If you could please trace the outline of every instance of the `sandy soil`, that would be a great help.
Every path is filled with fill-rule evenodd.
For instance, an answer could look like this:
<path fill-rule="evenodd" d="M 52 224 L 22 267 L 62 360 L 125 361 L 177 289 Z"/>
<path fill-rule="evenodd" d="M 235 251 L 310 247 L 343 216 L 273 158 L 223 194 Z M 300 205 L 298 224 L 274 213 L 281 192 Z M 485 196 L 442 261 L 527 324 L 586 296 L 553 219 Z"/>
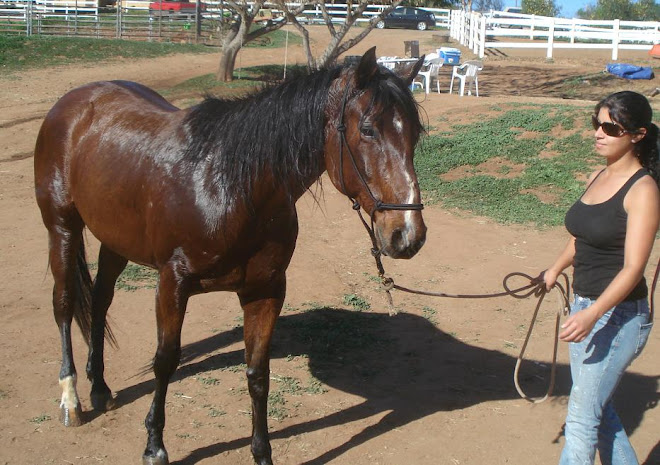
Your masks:
<path fill-rule="evenodd" d="M 563 442 L 562 428 L 570 379 L 565 345 L 561 345 L 556 390 L 550 401 L 535 406 L 519 398 L 511 380 L 534 303 L 507 298 L 459 301 L 393 294 L 399 313 L 390 317 L 384 294 L 377 287 L 368 238 L 346 199 L 325 180 L 320 206 L 307 196 L 299 200 L 300 238 L 289 272 L 289 292 L 273 345 L 271 387 L 283 400 L 270 421 L 274 461 L 279 464 L 423 465 L 556 464 Z M 161 90 L 194 76 L 215 71 L 217 54 L 120 61 L 33 71 L 0 77 L 0 263 L 0 464 L 138 464 L 146 439 L 143 421 L 151 401 L 151 372 L 145 371 L 155 350 L 154 291 L 146 288 L 117 292 L 110 316 L 120 348 L 107 350 L 106 373 L 119 407 L 103 415 L 89 411 L 89 384 L 82 375 L 79 384 L 87 419 L 83 427 L 66 429 L 58 422 L 60 343 L 51 308 L 52 279 L 47 269 L 47 239 L 33 195 L 31 154 L 41 118 L 60 95 L 82 83 L 105 79 L 133 79 Z M 241 313 L 234 295 L 218 293 L 192 298 L 183 332 L 184 360 L 169 389 L 165 441 L 173 464 L 251 464 L 249 402 L 242 366 Z M 567 237 L 562 229 L 539 231 L 523 226 L 503 226 L 467 213 L 429 207 L 424 212 L 430 235 L 424 248 L 412 261 L 385 261 L 386 270 L 402 285 L 452 293 L 499 292 L 503 276 L 514 270 L 535 274 L 554 259 Z M 449 120 L 478 118 L 499 102 L 549 102 L 562 97 L 562 80 L 601 71 L 609 60 L 607 54 L 565 52 L 551 63 L 537 57 L 498 54 L 486 57 L 479 98 L 447 95 L 448 75 L 441 95 L 431 94 L 421 103 L 432 127 Z M 660 350 L 660 333 L 654 331 L 644 354 L 625 376 L 616 401 L 642 463 L 660 464 L 658 366 L 654 355 Z M 541 393 L 547 384 L 556 304 L 551 300 L 545 307 L 528 352 L 531 361 L 523 365 L 522 383 L 533 393 Z M 423 52 L 437 47 L 433 32 L 376 31 L 350 54 L 358 54 L 375 44 L 380 55 L 403 55 L 403 40 L 419 40 Z M 595 89 L 593 99 L 571 100 L 580 110 L 618 86 L 650 92 L 658 83 L 608 82 Z M 243 50 L 238 66 L 284 61 L 285 51 Z M 78 370 L 83 374 L 87 352 L 77 330 L 73 342 Z M 343 301 L 353 293 L 365 298 L 371 310 L 357 312 Z M 645 54 L 622 54 L 621 61 L 648 63 Z M 300 49 L 288 50 L 289 62 L 304 62 Z M 98 245 L 89 234 L 90 262 Z M 317 30 L 314 38 L 318 47 L 325 40 Z"/>

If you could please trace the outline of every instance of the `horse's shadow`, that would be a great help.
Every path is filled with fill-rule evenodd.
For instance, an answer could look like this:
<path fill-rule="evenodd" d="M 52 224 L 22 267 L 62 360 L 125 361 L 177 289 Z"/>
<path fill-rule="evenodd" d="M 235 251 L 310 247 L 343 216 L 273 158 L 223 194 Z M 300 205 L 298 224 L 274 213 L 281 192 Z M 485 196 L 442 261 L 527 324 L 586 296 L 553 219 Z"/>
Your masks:
<path fill-rule="evenodd" d="M 279 318 L 273 339 L 272 358 L 306 354 L 312 375 L 325 384 L 366 399 L 359 404 L 321 418 L 294 425 L 272 432 L 271 438 L 286 438 L 370 417 L 380 412 L 388 412 L 378 423 L 364 429 L 345 443 L 305 463 L 309 465 L 324 464 L 367 441 L 386 432 L 437 412 L 464 408 L 487 401 L 519 398 L 510 377 L 517 359 L 504 353 L 467 344 L 443 332 L 426 319 L 415 315 L 403 313 L 391 317 L 381 314 L 324 308 Z M 201 372 L 233 366 L 243 361 L 243 351 L 232 351 L 200 359 L 205 355 L 242 340 L 242 328 L 236 328 L 188 345 L 183 349 L 182 364 L 174 379 L 181 379 Z M 629 373 L 624 376 L 616 401 L 629 434 L 639 426 L 646 410 L 656 407 L 659 397 L 657 392 L 658 378 Z M 527 362 L 523 368 L 525 375 L 520 381 L 529 395 L 542 395 L 547 387 L 549 367 Z M 229 442 L 216 444 L 197 449 L 174 465 L 191 465 L 226 451 L 250 445 L 250 438 L 242 438 Z M 146 381 L 117 393 L 119 405 L 124 404 L 151 392 L 152 382 Z M 556 395 L 566 395 L 571 384 L 568 366 L 560 365 L 557 370 Z M 645 464 L 660 463 L 660 447 L 656 446 Z"/>

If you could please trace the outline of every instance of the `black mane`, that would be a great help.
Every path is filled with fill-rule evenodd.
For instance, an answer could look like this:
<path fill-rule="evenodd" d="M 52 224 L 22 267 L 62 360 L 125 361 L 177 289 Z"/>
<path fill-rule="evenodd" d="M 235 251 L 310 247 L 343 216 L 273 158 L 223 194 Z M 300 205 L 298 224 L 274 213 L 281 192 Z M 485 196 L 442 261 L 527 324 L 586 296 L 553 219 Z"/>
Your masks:
<path fill-rule="evenodd" d="M 241 196 L 249 202 L 255 181 L 261 179 L 263 173 L 272 173 L 273 180 L 291 196 L 304 190 L 324 170 L 325 112 L 332 82 L 340 76 L 342 68 L 336 67 L 296 77 L 275 87 L 267 88 L 243 98 L 223 99 L 209 97 L 191 111 L 184 122 L 189 142 L 185 159 L 197 164 L 207 160 L 211 165 L 210 182 L 225 195 Z M 374 110 L 382 113 L 392 105 L 398 106 L 419 134 L 422 130 L 417 103 L 401 78 L 384 69 L 369 84 L 369 88 L 354 92 L 371 91 Z"/>

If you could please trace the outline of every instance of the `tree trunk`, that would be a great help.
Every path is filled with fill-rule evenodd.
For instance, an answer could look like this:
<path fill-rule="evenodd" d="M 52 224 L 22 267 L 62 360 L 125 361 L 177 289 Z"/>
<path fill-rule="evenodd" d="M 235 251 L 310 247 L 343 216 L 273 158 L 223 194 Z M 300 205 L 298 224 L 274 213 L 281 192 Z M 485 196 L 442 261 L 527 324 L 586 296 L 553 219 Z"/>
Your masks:
<path fill-rule="evenodd" d="M 233 72 L 237 55 L 243 45 L 247 30 L 244 26 L 244 21 L 240 20 L 235 23 L 232 26 L 225 37 L 222 44 L 222 51 L 217 76 L 218 81 L 229 82 L 233 81 Z"/>
<path fill-rule="evenodd" d="M 242 47 L 249 42 L 280 28 L 286 24 L 284 21 L 276 22 L 272 22 L 264 27 L 257 28 L 251 32 L 248 32 L 253 22 L 254 13 L 250 16 L 248 11 L 242 11 L 238 20 L 233 23 L 222 43 L 222 51 L 217 76 L 218 81 L 229 82 L 233 81 L 233 74 L 237 55 Z M 307 42 L 309 42 L 307 33 Z"/>
<path fill-rule="evenodd" d="M 237 55 L 241 48 L 240 40 L 235 39 L 232 43 L 223 45 L 223 50 L 221 57 L 217 74 L 217 80 L 224 82 L 229 82 L 233 81 L 233 74 Z"/>

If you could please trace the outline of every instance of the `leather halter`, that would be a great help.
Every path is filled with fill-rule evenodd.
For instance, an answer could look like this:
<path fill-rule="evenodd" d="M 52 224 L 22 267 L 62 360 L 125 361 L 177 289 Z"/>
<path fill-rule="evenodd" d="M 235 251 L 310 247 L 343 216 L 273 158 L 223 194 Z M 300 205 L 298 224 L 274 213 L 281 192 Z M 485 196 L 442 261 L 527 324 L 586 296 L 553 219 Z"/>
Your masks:
<path fill-rule="evenodd" d="M 373 227 L 373 213 L 377 211 L 390 210 L 422 210 L 424 207 L 422 203 L 406 203 L 400 204 L 386 203 L 381 200 L 376 198 L 358 167 L 353 153 L 346 139 L 346 126 L 344 122 L 344 117 L 348 99 L 349 88 L 348 84 L 344 91 L 341 108 L 340 118 L 339 123 L 336 128 L 340 135 L 339 171 L 340 181 L 342 192 L 345 195 L 353 202 L 353 209 L 359 212 L 361 206 L 358 201 L 347 193 L 344 177 L 344 152 L 343 148 L 345 144 L 353 168 L 358 178 L 373 202 L 374 206 L 370 214 Z"/>
<path fill-rule="evenodd" d="M 339 174 L 342 193 L 348 197 L 353 203 L 353 208 L 357 213 L 363 225 L 367 231 L 372 242 L 372 247 L 371 252 L 374 257 L 381 281 L 384 286 L 393 286 L 393 281 L 389 278 L 385 278 L 385 271 L 381 259 L 382 252 L 378 247 L 378 243 L 374 231 L 374 214 L 376 211 L 393 210 L 414 210 L 421 211 L 424 207 L 422 203 L 400 204 L 385 203 L 376 198 L 358 167 L 353 153 L 346 139 L 346 126 L 344 122 L 344 116 L 348 100 L 349 86 L 346 85 L 343 95 L 339 122 L 336 128 L 340 136 L 339 147 Z M 350 161 L 357 176 L 374 203 L 374 206 L 370 214 L 371 224 L 367 224 L 361 212 L 361 206 L 359 202 L 348 194 L 345 183 L 344 174 L 344 152 L 343 148 L 345 144 Z M 392 305 L 392 300 L 388 290 L 387 295 Z"/>

